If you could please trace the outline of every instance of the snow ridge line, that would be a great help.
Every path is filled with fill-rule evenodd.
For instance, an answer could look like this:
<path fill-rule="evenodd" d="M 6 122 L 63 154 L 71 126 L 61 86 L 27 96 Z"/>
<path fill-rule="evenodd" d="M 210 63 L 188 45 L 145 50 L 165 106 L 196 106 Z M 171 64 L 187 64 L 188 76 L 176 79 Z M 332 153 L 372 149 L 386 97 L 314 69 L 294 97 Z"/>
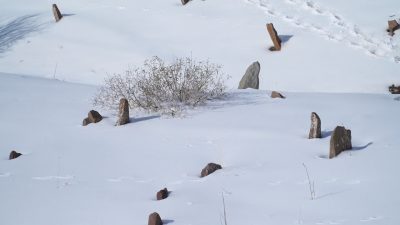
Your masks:
<path fill-rule="evenodd" d="M 365 33 L 356 25 L 354 25 L 344 20 L 342 16 L 334 12 L 324 8 L 310 0 L 284 0 L 283 2 L 291 7 L 295 5 L 302 10 L 324 19 L 328 19 L 328 23 L 325 22 L 322 26 L 317 24 L 312 21 L 305 21 L 307 19 L 298 14 L 279 11 L 272 7 L 268 0 L 243 0 L 247 3 L 254 5 L 264 11 L 268 15 L 281 19 L 296 27 L 313 32 L 326 39 L 332 41 L 345 43 L 348 46 L 354 48 L 363 50 L 367 55 L 379 58 L 384 58 L 396 63 L 400 63 L 400 56 L 394 54 L 397 46 L 392 41 L 393 38 L 389 36 L 384 36 L 379 39 Z M 334 27 L 336 30 L 330 30 L 324 27 Z"/>

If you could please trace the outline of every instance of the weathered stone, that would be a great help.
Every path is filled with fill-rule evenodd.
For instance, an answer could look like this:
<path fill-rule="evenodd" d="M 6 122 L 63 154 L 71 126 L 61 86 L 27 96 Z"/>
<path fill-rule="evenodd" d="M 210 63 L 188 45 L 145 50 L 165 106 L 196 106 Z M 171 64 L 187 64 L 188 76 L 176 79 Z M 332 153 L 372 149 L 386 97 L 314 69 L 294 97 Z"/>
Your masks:
<path fill-rule="evenodd" d="M 389 85 L 389 92 L 392 94 L 400 94 L 400 86 L 395 86 L 393 83 L 390 87 Z"/>
<path fill-rule="evenodd" d="M 97 111 L 93 110 L 91 110 L 88 114 L 88 118 L 91 123 L 95 123 L 100 122 L 103 118 Z"/>
<path fill-rule="evenodd" d="M 148 225 L 163 225 L 160 215 L 157 213 L 155 212 L 151 214 L 150 213 L 148 221 Z"/>
<path fill-rule="evenodd" d="M 271 98 L 280 98 L 284 99 L 287 98 L 280 93 L 275 91 L 274 91 L 272 91 L 271 94 Z"/>
<path fill-rule="evenodd" d="M 55 18 L 56 22 L 57 22 L 61 20 L 63 16 L 62 15 L 56 4 L 53 4 L 52 7 L 53 14 Z"/>
<path fill-rule="evenodd" d="M 330 149 L 329 158 L 333 158 L 335 157 L 343 151 L 352 149 L 351 136 L 351 130 L 348 130 L 341 126 L 337 126 L 334 130 L 331 137 L 330 144 Z"/>
<path fill-rule="evenodd" d="M 120 100 L 119 107 L 119 111 L 117 125 L 123 125 L 129 123 L 129 104 L 127 99 L 123 98 L 121 99 Z"/>
<path fill-rule="evenodd" d="M 388 22 L 388 26 L 387 33 L 388 31 L 391 36 L 395 35 L 394 34 L 394 30 L 395 31 L 400 28 L 400 26 L 396 20 L 391 20 L 389 21 Z"/>
<path fill-rule="evenodd" d="M 156 193 L 158 194 L 156 196 L 157 200 L 162 200 L 167 198 L 168 196 L 168 192 L 167 188 L 165 188 L 163 189 Z"/>
<path fill-rule="evenodd" d="M 252 63 L 247 69 L 241 80 L 239 84 L 238 89 L 244 89 L 248 88 L 259 89 L 259 78 L 260 68 L 260 64 L 257 60 L 257 62 Z"/>
<path fill-rule="evenodd" d="M 268 23 L 270 24 L 267 24 L 267 29 L 270 36 L 274 45 L 274 46 L 269 49 L 272 51 L 280 51 L 281 49 L 281 40 L 278 35 L 277 32 L 274 27 L 272 23 Z"/>
<path fill-rule="evenodd" d="M 213 163 L 209 163 L 201 172 L 201 177 L 203 177 L 207 176 L 212 173 L 216 171 L 217 170 L 222 169 L 221 165 Z"/>
<path fill-rule="evenodd" d="M 90 118 L 85 118 L 82 123 L 82 126 L 86 126 L 91 123 L 89 119 Z"/>
<path fill-rule="evenodd" d="M 309 134 L 309 139 L 317 138 L 321 138 L 322 137 L 321 130 L 321 122 L 320 118 L 317 113 L 313 112 L 311 114 L 311 126 Z"/>
<path fill-rule="evenodd" d="M 188 0 L 181 0 L 182 4 L 183 5 L 184 5 L 190 1 Z"/>
<path fill-rule="evenodd" d="M 15 151 L 11 151 L 9 156 L 9 160 L 15 159 L 22 155 L 22 154 Z"/>

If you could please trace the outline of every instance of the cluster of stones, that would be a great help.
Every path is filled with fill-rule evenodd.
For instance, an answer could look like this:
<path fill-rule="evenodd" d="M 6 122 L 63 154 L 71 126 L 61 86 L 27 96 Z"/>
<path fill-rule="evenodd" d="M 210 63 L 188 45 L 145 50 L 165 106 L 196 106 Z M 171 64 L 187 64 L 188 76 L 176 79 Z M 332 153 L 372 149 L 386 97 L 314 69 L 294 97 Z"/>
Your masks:
<path fill-rule="evenodd" d="M 118 119 L 116 125 L 118 126 L 127 124 L 130 121 L 129 116 L 129 104 L 127 99 L 123 98 L 121 100 L 120 98 L 119 108 Z M 86 126 L 91 123 L 96 123 L 100 122 L 103 118 L 100 113 L 94 110 L 92 110 L 88 113 L 88 117 L 83 120 L 82 125 L 85 126 Z"/>
<path fill-rule="evenodd" d="M 337 126 L 332 133 L 330 141 L 329 157 L 330 159 L 335 157 L 341 153 L 343 151 L 352 149 L 351 136 L 351 130 L 345 128 L 345 127 L 341 126 Z M 320 138 L 322 138 L 321 127 L 321 120 L 317 113 L 313 112 L 311 114 L 311 126 L 309 134 L 309 139 Z"/>

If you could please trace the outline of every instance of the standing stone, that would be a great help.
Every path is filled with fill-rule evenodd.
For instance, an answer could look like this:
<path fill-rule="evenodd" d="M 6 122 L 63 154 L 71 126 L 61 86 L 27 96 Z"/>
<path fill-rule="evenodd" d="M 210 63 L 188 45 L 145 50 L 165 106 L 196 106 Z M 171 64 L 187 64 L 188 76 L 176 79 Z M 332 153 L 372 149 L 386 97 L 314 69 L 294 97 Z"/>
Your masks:
<path fill-rule="evenodd" d="M 252 63 L 247 69 L 241 80 L 239 84 L 238 89 L 244 89 L 248 88 L 259 89 L 259 78 L 260 68 L 260 64 L 257 60 L 257 62 Z"/>
<path fill-rule="evenodd" d="M 271 98 L 280 98 L 284 99 L 287 98 L 280 93 L 275 91 L 274 91 L 272 91 L 271 94 Z"/>
<path fill-rule="evenodd" d="M 267 29 L 270 36 L 273 42 L 274 45 L 275 46 L 270 48 L 271 51 L 280 51 L 281 49 L 281 41 L 272 23 L 268 23 L 270 24 L 267 24 Z"/>
<path fill-rule="evenodd" d="M 61 20 L 63 16 L 62 15 L 56 4 L 54 4 L 52 5 L 52 9 L 56 22 L 57 22 Z"/>
<path fill-rule="evenodd" d="M 127 99 L 123 98 L 121 99 L 120 100 L 119 107 L 119 111 L 117 125 L 123 125 L 129 123 L 129 104 Z"/>
<path fill-rule="evenodd" d="M 209 163 L 201 172 L 201 177 L 203 177 L 207 176 L 212 173 L 216 171 L 217 170 L 222 169 L 221 165 L 213 163 Z"/>
<path fill-rule="evenodd" d="M 150 213 L 148 221 L 148 225 L 163 225 L 161 218 L 158 213 L 155 212 L 151 214 Z"/>
<path fill-rule="evenodd" d="M 158 192 L 157 191 L 156 199 L 158 200 L 162 200 L 167 198 L 168 196 L 168 192 L 167 188 L 165 188 L 161 190 Z"/>
<path fill-rule="evenodd" d="M 393 36 L 394 35 L 394 31 L 400 28 L 400 26 L 396 20 L 392 20 L 388 21 L 388 26 L 387 33 L 388 31 L 391 36 Z"/>
<path fill-rule="evenodd" d="M 181 0 L 182 4 L 183 5 L 184 5 L 190 1 L 188 0 Z"/>
<path fill-rule="evenodd" d="M 330 144 L 330 150 L 329 157 L 330 159 L 335 157 L 343 151 L 352 149 L 351 136 L 351 130 L 348 130 L 341 126 L 337 126 L 334 130 L 331 137 Z"/>
<path fill-rule="evenodd" d="M 22 155 L 22 154 L 15 151 L 11 151 L 10 155 L 9 156 L 9 160 L 15 159 Z"/>
<path fill-rule="evenodd" d="M 321 122 L 320 118 L 317 113 L 313 112 L 311 114 L 311 126 L 309 134 L 309 139 L 318 138 L 322 138 L 321 129 Z"/>

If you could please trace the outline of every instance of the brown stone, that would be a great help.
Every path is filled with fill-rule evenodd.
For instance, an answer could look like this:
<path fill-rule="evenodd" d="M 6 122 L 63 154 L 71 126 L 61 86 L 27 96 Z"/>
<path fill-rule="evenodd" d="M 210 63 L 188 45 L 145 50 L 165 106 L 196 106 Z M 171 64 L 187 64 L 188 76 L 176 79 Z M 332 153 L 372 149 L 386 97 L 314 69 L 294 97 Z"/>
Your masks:
<path fill-rule="evenodd" d="M 400 94 L 400 86 L 395 86 L 393 83 L 390 87 L 389 85 L 389 92 L 392 94 Z"/>
<path fill-rule="evenodd" d="M 158 213 L 154 212 L 153 213 L 149 215 L 148 224 L 149 225 L 163 225 L 161 218 Z"/>
<path fill-rule="evenodd" d="M 201 172 L 201 177 L 204 177 L 209 175 L 217 170 L 222 169 L 221 165 L 213 163 L 209 163 Z"/>
<path fill-rule="evenodd" d="M 22 154 L 15 151 L 11 151 L 10 155 L 9 156 L 9 160 L 15 159 L 22 155 Z"/>
<path fill-rule="evenodd" d="M 97 111 L 93 110 L 91 110 L 88 114 L 88 118 L 91 123 L 95 123 L 100 122 L 103 118 Z"/>
<path fill-rule="evenodd" d="M 163 189 L 156 193 L 158 194 L 156 196 L 157 200 L 162 200 L 167 198 L 168 196 L 168 192 L 167 188 L 165 188 Z"/>
<path fill-rule="evenodd" d="M 391 20 L 389 21 L 388 22 L 388 26 L 387 33 L 388 31 L 391 36 L 395 35 L 394 34 L 394 30 L 395 31 L 400 28 L 400 26 L 396 20 Z"/>
<path fill-rule="evenodd" d="M 272 91 L 271 96 L 271 98 L 280 98 L 284 99 L 287 98 L 280 93 L 275 91 L 274 91 Z"/>
<path fill-rule="evenodd" d="M 57 22 L 61 20 L 63 16 L 62 15 L 56 4 L 53 4 L 52 7 L 53 14 L 55 18 L 56 22 Z"/>
<path fill-rule="evenodd" d="M 321 138 L 322 137 L 321 130 L 321 122 L 320 118 L 317 113 L 313 112 L 311 114 L 311 126 L 309 134 L 309 139 L 317 138 Z"/>
<path fill-rule="evenodd" d="M 121 99 L 120 100 L 119 107 L 119 111 L 117 125 L 123 125 L 129 123 L 129 104 L 127 99 L 123 98 Z"/>
<path fill-rule="evenodd" d="M 183 6 L 184 5 L 186 4 L 190 1 L 188 0 L 181 0 Z"/>
<path fill-rule="evenodd" d="M 268 23 L 270 24 L 267 24 L 267 29 L 270 36 L 274 45 L 274 46 L 269 49 L 272 51 L 280 51 L 281 49 L 281 41 L 272 23 Z"/>
<path fill-rule="evenodd" d="M 343 151 L 352 149 L 351 136 L 351 130 L 348 130 L 341 126 L 337 126 L 334 130 L 331 137 L 330 144 L 330 149 L 329 158 L 333 158 L 335 157 Z"/>

